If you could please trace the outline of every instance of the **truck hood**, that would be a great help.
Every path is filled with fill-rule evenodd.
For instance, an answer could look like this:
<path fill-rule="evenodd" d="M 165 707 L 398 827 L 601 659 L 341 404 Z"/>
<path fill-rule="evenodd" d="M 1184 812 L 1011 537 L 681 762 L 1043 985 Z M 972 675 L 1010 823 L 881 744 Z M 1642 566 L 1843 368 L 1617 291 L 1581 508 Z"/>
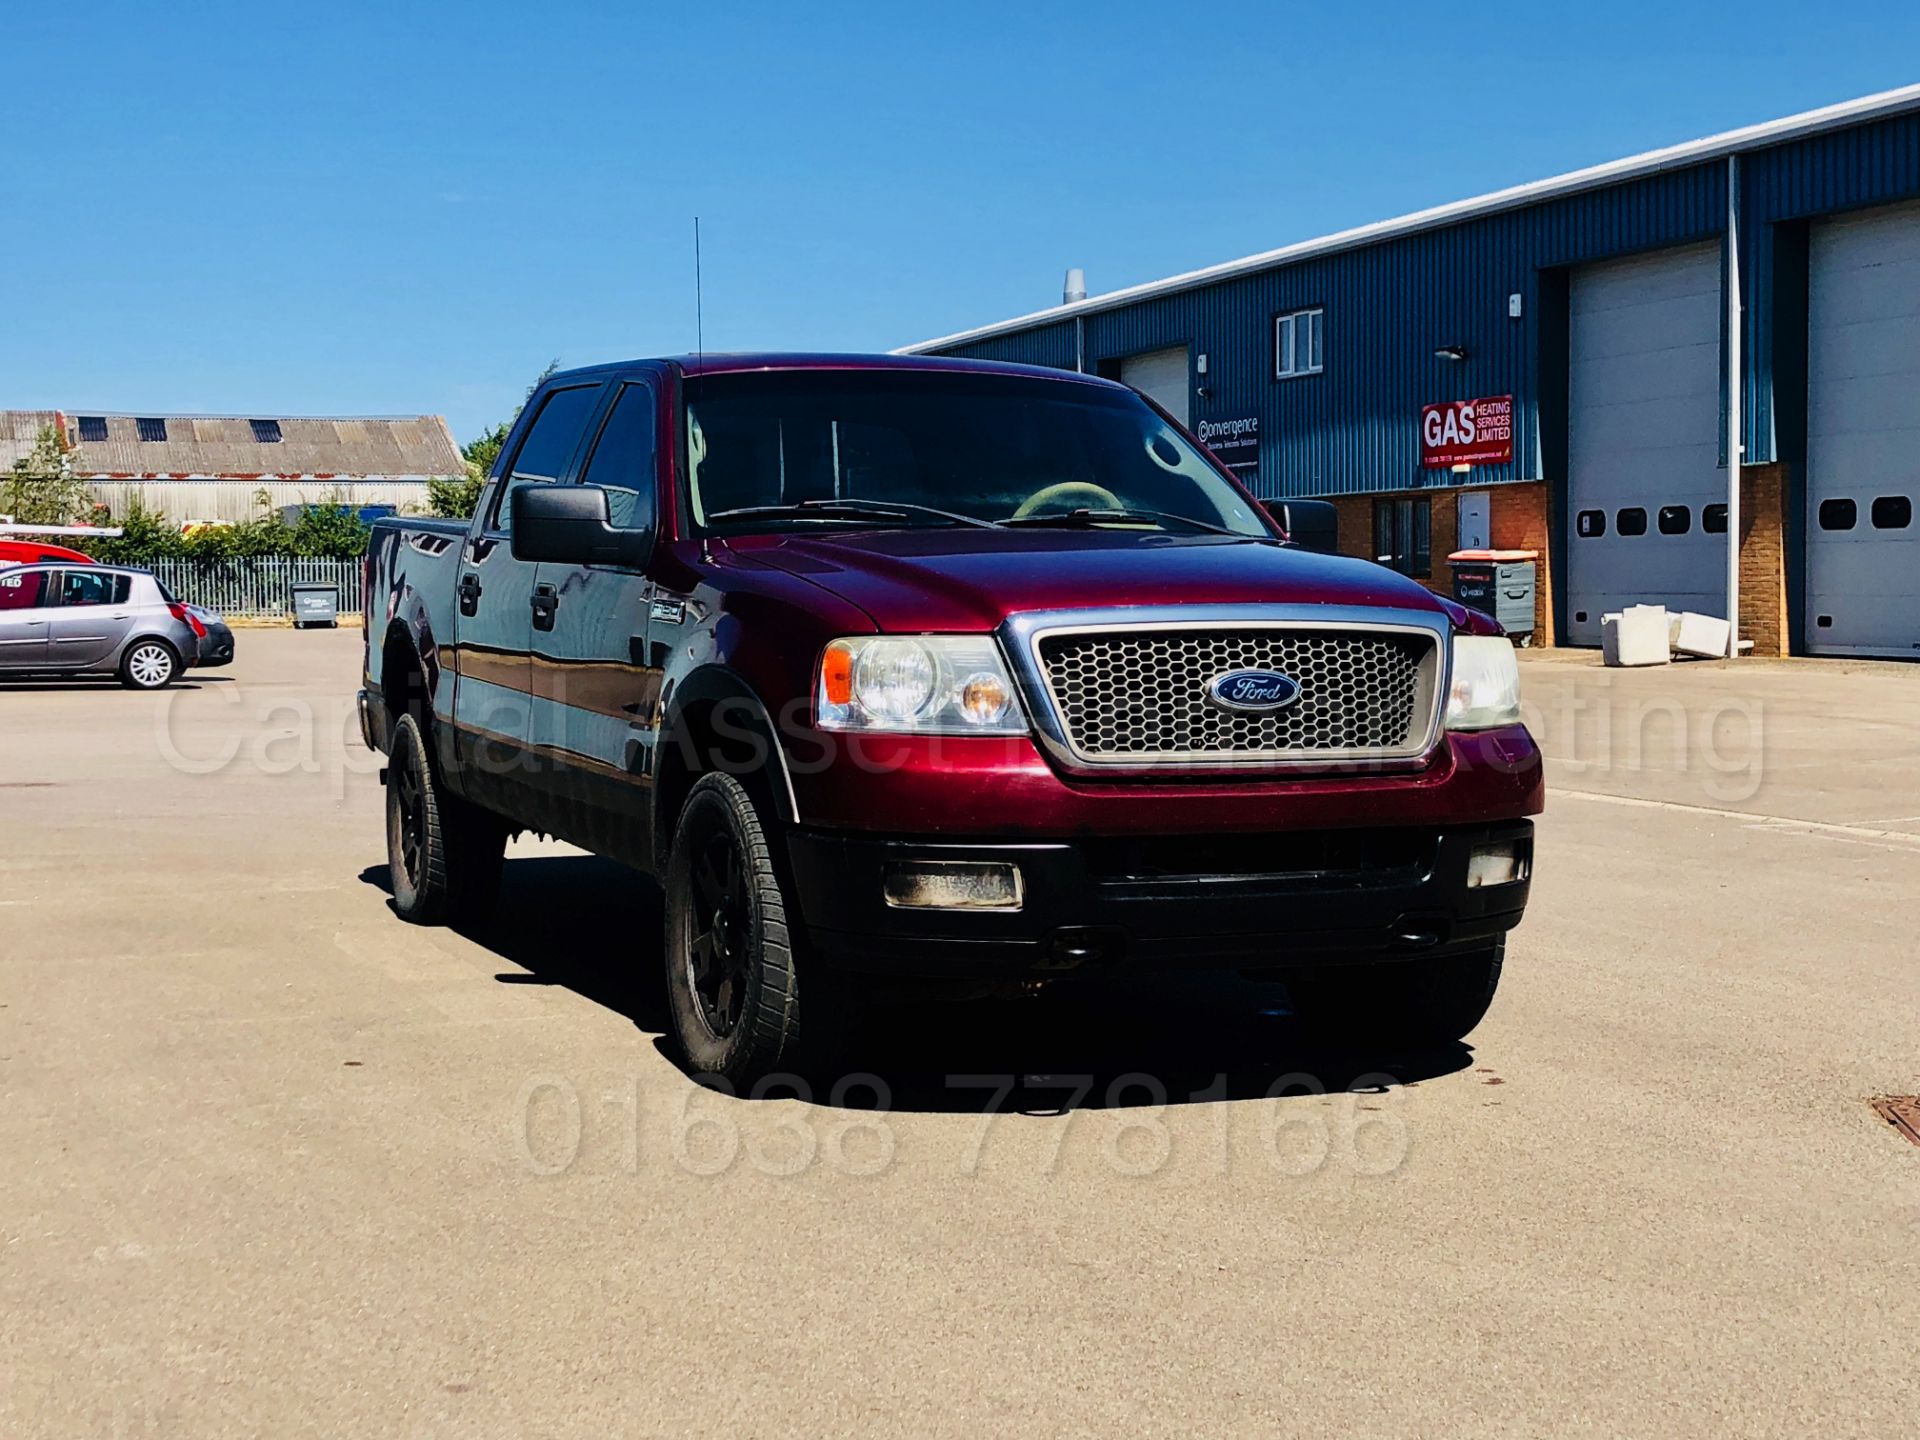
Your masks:
<path fill-rule="evenodd" d="M 1110 529 L 1005 531 L 926 529 L 735 537 L 726 542 L 734 552 L 815 583 L 868 612 L 880 630 L 902 632 L 973 632 L 993 629 L 1014 612 L 1088 607 L 1193 604 L 1280 603 L 1386 607 L 1444 613 L 1460 625 L 1466 612 L 1414 582 L 1376 564 L 1239 538 Z"/>

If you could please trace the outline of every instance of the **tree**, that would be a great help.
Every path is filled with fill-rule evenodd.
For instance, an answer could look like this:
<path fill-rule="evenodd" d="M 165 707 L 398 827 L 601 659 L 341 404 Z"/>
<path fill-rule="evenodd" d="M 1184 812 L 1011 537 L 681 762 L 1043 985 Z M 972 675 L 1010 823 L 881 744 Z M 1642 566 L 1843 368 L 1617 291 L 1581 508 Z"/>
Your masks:
<path fill-rule="evenodd" d="M 126 516 L 116 523 L 124 532 L 121 536 L 82 540 L 81 548 L 105 563 L 142 564 L 155 559 L 176 557 L 185 554 L 185 545 L 177 526 L 168 521 L 163 513 L 147 508 L 136 496 Z"/>
<path fill-rule="evenodd" d="M 524 406 L 524 400 L 508 419 L 488 429 L 461 448 L 466 473 L 458 476 L 428 477 L 429 508 L 435 516 L 461 519 L 470 518 L 478 504 L 479 494 Z M 559 369 L 558 357 L 549 362 L 527 391 L 527 399 Z"/>
<path fill-rule="evenodd" d="M 61 429 L 47 425 L 40 430 L 28 454 L 15 461 L 0 487 L 0 515 L 11 515 L 15 523 L 38 525 L 65 525 L 89 516 L 95 506 L 88 485 L 73 475 L 71 452 Z"/>
<path fill-rule="evenodd" d="M 347 504 L 337 490 L 332 492 L 319 504 L 306 507 L 291 528 L 289 539 L 293 553 L 304 556 L 351 558 L 365 553 L 370 530 L 355 508 Z"/>

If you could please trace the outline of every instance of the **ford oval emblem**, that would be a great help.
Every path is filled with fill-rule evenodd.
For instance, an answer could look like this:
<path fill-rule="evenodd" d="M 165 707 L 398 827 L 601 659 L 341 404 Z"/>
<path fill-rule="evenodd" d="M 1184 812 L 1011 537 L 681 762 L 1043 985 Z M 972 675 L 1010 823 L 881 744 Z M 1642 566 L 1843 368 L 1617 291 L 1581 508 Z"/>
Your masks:
<path fill-rule="evenodd" d="M 1291 676 L 1275 671 L 1255 669 L 1242 669 L 1221 674 L 1208 683 L 1205 693 L 1211 702 L 1228 711 L 1254 714 L 1278 711 L 1294 703 L 1301 695 L 1301 684 Z"/>

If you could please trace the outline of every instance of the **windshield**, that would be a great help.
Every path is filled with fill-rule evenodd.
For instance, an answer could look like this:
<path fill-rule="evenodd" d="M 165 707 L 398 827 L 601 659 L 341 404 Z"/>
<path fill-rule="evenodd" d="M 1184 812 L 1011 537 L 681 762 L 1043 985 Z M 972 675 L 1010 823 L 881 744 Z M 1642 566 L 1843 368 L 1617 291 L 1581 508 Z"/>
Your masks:
<path fill-rule="evenodd" d="M 1272 539 L 1275 535 L 1255 506 L 1186 439 L 1132 392 L 1044 379 L 929 371 L 784 371 L 695 376 L 685 382 L 689 502 L 696 527 L 712 531 L 1000 523 L 1116 525 L 1183 531 L 1222 530 L 1237 536 Z"/>

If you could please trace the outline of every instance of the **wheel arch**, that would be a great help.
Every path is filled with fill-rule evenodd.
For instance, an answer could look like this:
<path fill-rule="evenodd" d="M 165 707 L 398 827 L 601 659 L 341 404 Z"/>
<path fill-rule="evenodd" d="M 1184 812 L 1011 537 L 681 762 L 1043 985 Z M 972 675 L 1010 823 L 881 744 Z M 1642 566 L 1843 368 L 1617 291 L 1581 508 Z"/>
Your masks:
<path fill-rule="evenodd" d="M 655 751 L 653 820 L 656 867 L 664 867 L 676 825 L 689 792 L 701 776 L 716 770 L 736 776 L 765 815 L 784 826 L 797 823 L 799 815 L 788 759 L 769 708 L 749 682 L 726 666 L 710 665 L 692 672 L 675 685 L 665 709 Z"/>

